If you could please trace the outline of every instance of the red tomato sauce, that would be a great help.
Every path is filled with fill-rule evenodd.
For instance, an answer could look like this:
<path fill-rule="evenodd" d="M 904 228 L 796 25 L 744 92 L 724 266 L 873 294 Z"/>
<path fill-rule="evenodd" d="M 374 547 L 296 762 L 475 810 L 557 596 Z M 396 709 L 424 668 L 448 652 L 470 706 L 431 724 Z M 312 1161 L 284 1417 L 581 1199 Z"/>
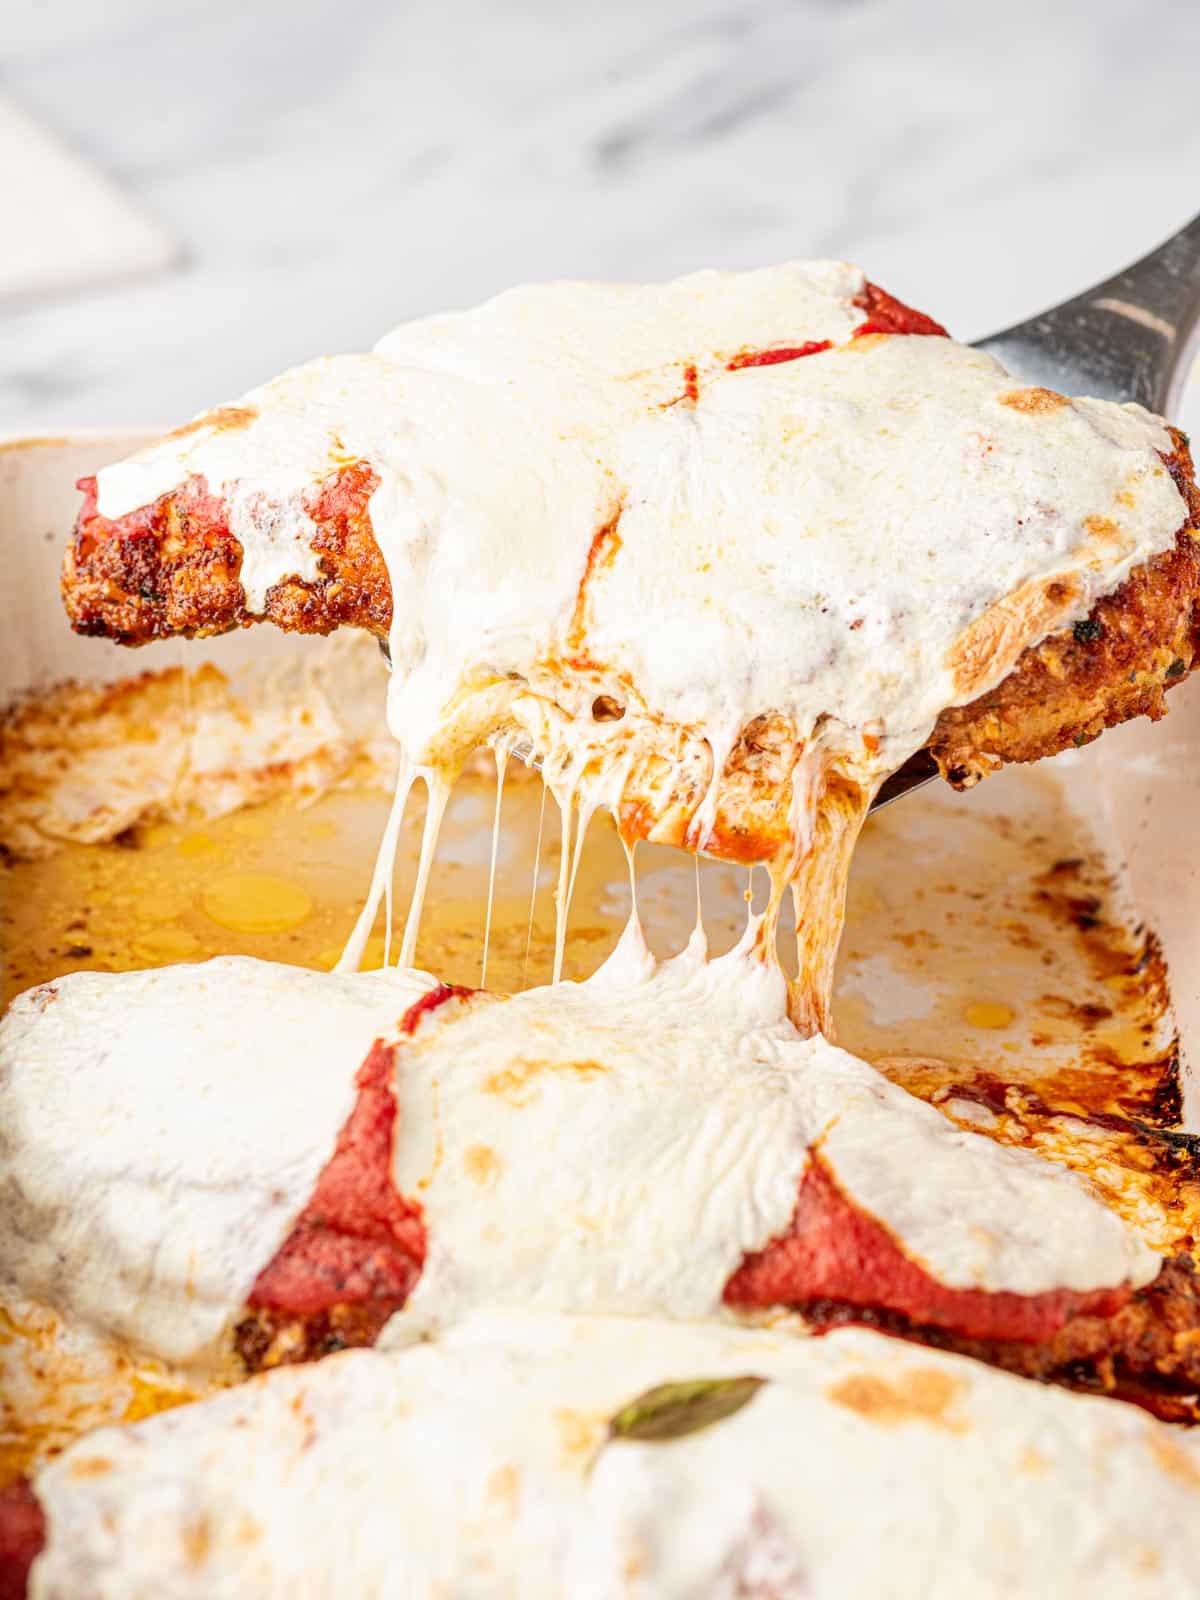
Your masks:
<path fill-rule="evenodd" d="M 419 1277 L 426 1251 L 425 1225 L 419 1204 L 395 1191 L 392 1174 L 393 1141 L 398 1110 L 395 1095 L 395 1047 L 377 1040 L 356 1076 L 357 1100 L 339 1135 L 335 1152 L 321 1173 L 312 1196 L 280 1250 L 254 1282 L 248 1305 L 308 1317 L 338 1305 L 387 1302 L 393 1310 L 402 1307 Z"/>
<path fill-rule="evenodd" d="M 773 347 L 756 351 L 745 351 L 726 363 L 726 370 L 733 371 L 751 367 L 764 367 L 800 359 L 833 348 L 830 340 L 812 340 L 798 345 Z"/>
<path fill-rule="evenodd" d="M 948 337 L 946 328 L 925 314 L 908 306 L 874 284 L 867 281 L 863 290 L 855 299 L 854 304 L 867 312 L 867 320 L 854 330 L 853 337 L 860 337 L 869 333 L 906 334 Z"/>
<path fill-rule="evenodd" d="M 801 1181 L 797 1206 L 789 1228 L 760 1251 L 747 1255 L 726 1286 L 723 1299 L 733 1307 L 793 1306 L 820 1299 L 897 1312 L 919 1325 L 941 1327 L 967 1338 L 1044 1342 L 1075 1315 L 1111 1316 L 1129 1301 L 1132 1291 L 1128 1284 L 1082 1293 L 1062 1289 L 1033 1295 L 946 1287 L 906 1255 L 890 1232 L 842 1192 L 827 1165 L 813 1156 Z"/>
<path fill-rule="evenodd" d="M 207 545 L 230 540 L 227 505 L 221 497 L 211 493 L 206 478 L 194 474 L 180 488 L 170 490 L 152 503 L 112 520 L 98 513 L 98 480 L 93 476 L 78 479 L 76 486 L 85 496 L 77 520 L 76 533 L 81 555 L 85 557 L 100 543 L 114 536 L 124 541 L 153 537 L 160 540 L 166 532 L 169 508 L 175 508 L 188 534 L 199 543 Z"/>
<path fill-rule="evenodd" d="M 27 1480 L 20 1480 L 0 1490 L 0 1600 L 24 1600 L 27 1590 L 28 1575 L 33 1562 L 44 1546 L 46 1537 L 46 1523 L 44 1513 Z"/>
<path fill-rule="evenodd" d="M 335 1152 L 320 1174 L 314 1192 L 282 1247 L 254 1283 L 248 1305 L 302 1317 L 315 1315 L 339 1305 L 371 1304 L 389 1313 L 402 1307 L 419 1278 L 426 1254 L 426 1231 L 420 1203 L 396 1192 L 393 1179 L 393 1149 L 398 1110 L 395 1092 L 396 1046 L 377 1040 L 356 1076 L 357 1101 L 340 1133 Z M 452 999 L 469 996 L 473 991 L 443 984 L 425 994 L 407 1010 L 399 1024 L 404 1035 L 412 1035 L 426 1015 Z"/>
<path fill-rule="evenodd" d="M 452 999 L 467 999 L 479 991 L 457 985 L 440 984 L 423 995 L 406 1011 L 401 1021 L 401 1031 L 407 1035 L 412 1035 L 424 1017 Z"/>

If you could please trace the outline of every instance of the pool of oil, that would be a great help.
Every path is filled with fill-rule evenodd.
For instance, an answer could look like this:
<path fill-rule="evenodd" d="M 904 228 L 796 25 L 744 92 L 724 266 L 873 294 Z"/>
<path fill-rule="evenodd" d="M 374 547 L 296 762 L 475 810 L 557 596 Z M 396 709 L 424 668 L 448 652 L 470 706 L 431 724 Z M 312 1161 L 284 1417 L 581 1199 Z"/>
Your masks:
<path fill-rule="evenodd" d="M 836 986 L 835 1025 L 839 1043 L 869 1058 L 961 1057 L 1018 1075 L 1072 1074 L 1077 1093 L 1095 1098 L 1116 1069 L 1159 1060 L 1169 1040 L 1165 982 L 1142 927 L 1123 921 L 1102 851 L 1049 775 L 1016 769 L 965 795 L 929 789 L 870 818 L 854 861 Z M 68 844 L 38 860 L 9 862 L 0 876 L 0 942 L 4 1004 L 22 989 L 75 970 L 121 971 L 234 953 L 327 969 L 336 962 L 363 903 L 390 799 L 380 783 L 338 784 L 314 800 L 285 794 L 217 819 L 140 825 L 108 844 Z M 487 914 L 496 782 L 489 764 L 461 781 L 443 829 L 417 948 L 417 964 L 447 981 L 510 992 L 550 980 L 553 953 L 560 820 L 535 775 L 519 770 L 504 786 L 489 930 Z M 691 860 L 668 848 L 640 846 L 635 867 L 639 910 L 652 945 L 661 956 L 683 946 L 695 922 L 698 877 L 711 950 L 728 949 L 743 928 L 751 877 L 741 868 Z M 629 913 L 630 889 L 625 856 L 609 818 L 598 814 L 591 826 L 570 910 L 565 977 L 584 978 L 611 952 Z M 424 809 L 419 793 L 409 806 L 397 859 L 394 906 L 400 924 L 414 874 Z M 363 964 L 376 967 L 399 949 L 399 924 L 387 940 L 382 909 Z"/>

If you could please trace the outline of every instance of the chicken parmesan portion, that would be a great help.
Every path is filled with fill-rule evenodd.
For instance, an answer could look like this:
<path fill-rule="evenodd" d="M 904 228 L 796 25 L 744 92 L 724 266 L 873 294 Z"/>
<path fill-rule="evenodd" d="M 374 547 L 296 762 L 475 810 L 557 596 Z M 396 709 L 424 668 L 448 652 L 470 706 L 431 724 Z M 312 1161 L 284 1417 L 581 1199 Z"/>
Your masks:
<path fill-rule="evenodd" d="M 429 986 L 430 980 L 393 970 L 342 978 L 233 958 L 137 975 L 76 974 L 20 998 L 0 1028 L 0 1279 L 71 1318 L 182 1366 L 250 1370 L 449 1329 L 482 1305 L 509 1304 L 553 1311 L 723 1320 L 815 1304 L 937 1329 L 940 1338 L 1044 1344 L 1078 1319 L 1110 1320 L 1165 1271 L 1159 1256 L 1071 1170 L 965 1130 L 820 1036 L 804 1039 L 787 1018 L 784 979 L 754 958 L 750 941 L 710 963 L 698 945 L 658 968 L 630 939 L 596 978 L 506 997 Z M 1185 1336 L 1198 1320 L 1189 1302 L 1174 1353 L 1177 1385 L 1200 1377 Z"/>
<path fill-rule="evenodd" d="M 14 1001 L 0 1027 L 0 1284 L 5 1280 L 84 1325 L 179 1364 L 219 1365 L 231 1307 L 242 1304 L 259 1269 L 293 1227 L 328 1165 L 339 1130 L 353 1119 L 363 1098 L 355 1083 L 374 1036 L 396 1029 L 409 1008 L 434 986 L 432 978 L 396 969 L 341 977 L 229 956 L 203 964 L 121 974 L 77 973 L 29 991 Z"/>
<path fill-rule="evenodd" d="M 91 479 L 64 569 L 64 597 L 75 628 L 136 644 L 167 635 L 212 633 L 267 617 L 283 627 L 323 632 L 346 623 L 369 628 L 391 646 L 390 724 L 415 766 L 450 767 L 487 738 L 538 756 L 558 790 L 612 806 L 629 838 L 649 836 L 745 861 L 802 851 L 829 771 L 868 793 L 927 740 L 950 781 L 966 784 L 999 762 L 1050 753 L 1130 714 L 1161 712 L 1163 692 L 1190 672 L 1200 624 L 1195 485 L 1184 439 L 1142 409 L 1030 389 L 841 262 L 800 262 L 749 273 L 704 273 L 659 285 L 554 284 L 512 291 L 472 311 L 422 320 L 389 333 L 371 354 L 330 358 L 296 369 Z"/>
<path fill-rule="evenodd" d="M 1049 1571 L 1061 1600 L 1189 1593 L 1200 1559 L 1200 1522 L 1195 1515 L 1200 1445 L 1136 1410 L 1030 1385 L 956 1356 L 905 1347 L 860 1330 L 789 1342 L 772 1331 L 496 1312 L 474 1317 L 445 1339 L 398 1351 L 349 1351 L 316 1367 L 277 1372 L 200 1404 L 81 1440 L 27 1483 L 0 1495 L 0 1592 L 37 1599 L 178 1596 L 356 1593 L 417 1600 L 454 1593 L 633 1600 L 820 1600 L 869 1593 L 893 1600 L 999 1600 L 1040 1591 Z"/>

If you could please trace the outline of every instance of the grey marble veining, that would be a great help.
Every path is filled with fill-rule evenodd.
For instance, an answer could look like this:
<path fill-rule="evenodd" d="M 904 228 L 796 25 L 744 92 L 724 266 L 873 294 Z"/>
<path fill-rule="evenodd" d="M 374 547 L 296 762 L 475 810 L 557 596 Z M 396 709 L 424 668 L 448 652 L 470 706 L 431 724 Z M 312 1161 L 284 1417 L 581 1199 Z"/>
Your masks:
<path fill-rule="evenodd" d="M 182 267 L 155 280 L 0 314 L 0 431 L 179 420 L 315 353 L 363 347 L 398 319 L 475 300 L 517 281 L 547 276 L 655 277 L 706 265 L 749 265 L 794 255 L 845 255 L 864 262 L 874 277 L 971 337 L 1053 301 L 1142 251 L 1197 208 L 1199 6 L 1149 7 L 1144 0 L 707 0 L 412 0 L 264 0 L 55 2 L 7 8 L 0 38 L 0 86 L 118 177 L 181 242 Z"/>

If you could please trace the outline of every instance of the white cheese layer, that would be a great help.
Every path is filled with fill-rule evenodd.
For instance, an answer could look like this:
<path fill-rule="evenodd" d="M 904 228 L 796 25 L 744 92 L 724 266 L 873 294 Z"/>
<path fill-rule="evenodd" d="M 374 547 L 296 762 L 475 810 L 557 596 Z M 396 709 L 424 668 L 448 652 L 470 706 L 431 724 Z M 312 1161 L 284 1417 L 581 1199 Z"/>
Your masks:
<path fill-rule="evenodd" d="M 354 1075 L 376 1035 L 394 1032 L 402 1014 L 433 982 L 423 975 L 394 969 L 346 977 L 229 956 L 201 964 L 122 974 L 76 973 L 18 996 L 0 1026 L 0 1279 L 86 1323 L 178 1363 L 200 1362 L 218 1356 L 214 1346 L 304 1207 L 355 1098 Z"/>
<path fill-rule="evenodd" d="M 584 984 L 564 984 L 432 1012 L 398 1053 L 396 1188 L 421 1200 L 428 1228 L 428 1254 L 419 1285 L 384 1337 L 403 1338 L 410 1324 L 446 1326 L 475 1306 L 499 1303 L 570 1311 L 719 1316 L 724 1287 L 744 1257 L 788 1229 L 809 1151 L 817 1150 L 845 1194 L 886 1226 L 911 1258 L 947 1287 L 1032 1294 L 1149 1282 L 1159 1268 L 1159 1258 L 1070 1171 L 963 1130 L 821 1036 L 803 1040 L 787 1020 L 784 980 L 743 949 L 707 964 L 698 942 L 680 957 L 637 975 L 631 961 Z"/>
<path fill-rule="evenodd" d="M 1159 1258 L 1069 1170 L 963 1130 L 824 1038 L 802 1039 L 786 1018 L 785 980 L 743 948 L 708 964 L 699 943 L 658 969 L 623 957 L 593 980 L 447 1005 L 429 1013 L 397 1049 L 395 1186 L 424 1210 L 428 1254 L 417 1288 L 384 1337 L 398 1342 L 495 1302 L 574 1312 L 720 1317 L 724 1287 L 743 1259 L 788 1229 L 810 1151 L 817 1148 L 845 1194 L 888 1227 L 905 1252 L 945 1286 L 1027 1294 L 1147 1283 Z M 354 1100 L 354 1074 L 376 1037 L 397 1038 L 401 1014 L 432 980 L 397 969 L 347 977 L 230 958 L 195 966 L 119 975 L 78 974 L 20 997 L 0 1031 L 0 1276 L 65 1313 L 178 1363 L 204 1359 L 227 1328 L 306 1203 Z"/>
<path fill-rule="evenodd" d="M 1087 400 L 1033 405 L 1007 404 L 1015 383 L 992 358 L 939 337 L 850 337 L 865 315 L 853 302 L 865 282 L 856 267 L 818 261 L 746 273 L 703 273 L 658 286 L 559 284 L 507 293 L 475 311 L 413 323 L 386 336 L 375 355 L 337 357 L 297 369 L 247 396 L 248 423 L 201 426 L 100 473 L 99 510 L 118 517 L 198 473 L 234 500 L 254 608 L 274 580 L 308 570 L 308 494 L 345 461 L 365 457 L 379 475 L 370 515 L 390 573 L 393 595 L 391 726 L 418 767 L 492 732 L 525 684 L 585 721 L 598 686 L 608 688 L 636 716 L 697 728 L 722 762 L 736 731 L 760 712 L 786 715 L 803 741 L 826 716 L 825 743 L 860 751 L 863 731 L 881 739 L 879 770 L 903 760 L 945 706 L 974 698 L 1006 674 L 1021 648 L 1086 612 L 1138 563 L 1168 548 L 1185 519 L 1185 504 L 1158 455 L 1171 446 L 1163 425 L 1140 408 Z M 829 339 L 835 348 L 777 365 L 728 368 L 741 352 Z M 961 651 L 971 626 L 1005 600 L 996 625 Z M 1040 590 L 1052 578 L 1065 586 L 1050 603 Z"/>
<path fill-rule="evenodd" d="M 386 1336 L 403 1337 L 405 1324 L 447 1326 L 473 1307 L 494 1302 L 579 1312 L 656 1313 L 690 1319 L 720 1314 L 723 1287 L 744 1257 L 788 1226 L 808 1154 L 804 1109 L 775 1045 L 796 1034 L 786 1019 L 784 980 L 748 959 L 708 965 L 685 954 L 642 983 L 560 984 L 432 1013 L 398 1053 L 396 1186 L 421 1200 L 429 1239 L 421 1280 Z"/>
<path fill-rule="evenodd" d="M 490 1315 L 476 1317 L 451 1337 L 399 1353 L 349 1352 L 312 1367 L 285 1369 L 199 1404 L 84 1438 L 38 1474 L 34 1487 L 48 1514 L 48 1544 L 32 1569 L 31 1600 L 139 1600 L 368 1594 L 380 1600 L 530 1600 L 835 1600 L 866 1594 L 889 1600 L 999 1600 L 1053 1593 L 1057 1600 L 1155 1600 L 1193 1593 L 1200 1559 L 1198 1443 L 1134 1408 L 1026 1383 L 977 1363 L 846 1329 L 812 1341 L 753 1331 L 635 1320 Z M 655 1442 L 609 1438 L 610 1419 L 657 1385 L 748 1376 L 767 1380 L 736 1412 L 677 1438 Z"/>

